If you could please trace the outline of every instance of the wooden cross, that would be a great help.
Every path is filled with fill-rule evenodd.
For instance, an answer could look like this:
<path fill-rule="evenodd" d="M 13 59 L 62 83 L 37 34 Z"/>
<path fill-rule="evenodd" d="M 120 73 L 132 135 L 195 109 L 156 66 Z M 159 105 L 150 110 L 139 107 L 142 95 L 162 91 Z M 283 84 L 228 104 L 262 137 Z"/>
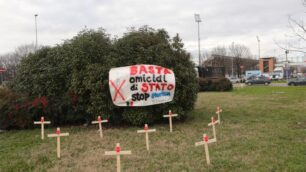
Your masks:
<path fill-rule="evenodd" d="M 215 117 L 211 117 L 211 123 L 208 124 L 208 126 L 212 126 L 213 130 L 213 135 L 215 140 L 216 138 L 216 142 L 217 140 L 216 133 L 215 126 L 218 120 L 216 122 L 214 118 Z"/>
<path fill-rule="evenodd" d="M 100 137 L 103 138 L 102 125 L 102 123 L 105 123 L 109 121 L 107 120 L 101 120 L 101 116 L 98 116 L 98 117 L 97 121 L 92 121 L 92 124 L 99 124 L 99 127 Z"/>
<path fill-rule="evenodd" d="M 218 105 L 217 108 L 216 114 L 218 114 L 218 120 L 215 122 L 221 124 L 220 121 L 221 121 L 220 118 L 220 114 L 222 111 L 222 110 Z"/>
<path fill-rule="evenodd" d="M 131 151 L 121 151 L 120 145 L 121 144 L 117 143 L 115 149 L 115 151 L 105 151 L 105 155 L 116 155 L 117 159 L 117 172 L 120 172 L 121 170 L 120 159 L 120 155 L 128 155 L 132 154 Z"/>
<path fill-rule="evenodd" d="M 44 117 L 41 117 L 40 121 L 34 121 L 34 124 L 40 124 L 41 126 L 41 138 L 43 141 L 44 137 L 44 124 L 51 124 L 51 122 L 50 121 L 46 121 L 45 122 Z"/>
<path fill-rule="evenodd" d="M 208 137 L 205 133 L 203 136 L 203 141 L 197 142 L 196 141 L 195 146 L 197 146 L 204 145 L 206 157 L 207 165 L 210 165 L 210 159 L 209 155 L 208 144 L 211 143 L 216 142 L 216 139 L 208 139 Z"/>
<path fill-rule="evenodd" d="M 144 129 L 145 130 L 137 130 L 137 133 L 145 133 L 146 146 L 147 150 L 148 152 L 149 150 L 149 133 L 152 132 L 156 132 L 156 129 L 150 129 L 148 128 L 148 124 L 145 124 Z"/>
<path fill-rule="evenodd" d="M 169 118 L 169 120 L 170 132 L 172 132 L 172 117 L 176 117 L 179 115 L 177 114 L 172 114 L 171 110 L 170 109 L 168 115 L 163 115 L 163 117 L 165 117 Z"/>
<path fill-rule="evenodd" d="M 48 134 L 48 137 L 57 137 L 57 157 L 60 158 L 60 137 L 65 136 L 69 136 L 69 133 L 60 133 L 60 128 L 57 128 L 56 130 L 56 134 Z"/>

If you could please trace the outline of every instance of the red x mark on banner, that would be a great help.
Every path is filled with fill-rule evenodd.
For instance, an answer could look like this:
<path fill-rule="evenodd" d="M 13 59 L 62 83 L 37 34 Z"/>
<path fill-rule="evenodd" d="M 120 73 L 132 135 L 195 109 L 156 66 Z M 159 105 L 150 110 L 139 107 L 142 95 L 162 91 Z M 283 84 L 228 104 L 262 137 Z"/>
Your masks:
<path fill-rule="evenodd" d="M 121 94 L 120 90 L 124 84 L 126 80 L 123 80 L 119 87 L 118 88 L 112 80 L 110 80 L 111 85 L 112 85 L 116 92 L 115 93 L 113 101 L 115 102 L 117 98 L 118 93 L 119 95 L 122 99 L 124 102 L 125 100 L 125 99 L 123 95 Z"/>

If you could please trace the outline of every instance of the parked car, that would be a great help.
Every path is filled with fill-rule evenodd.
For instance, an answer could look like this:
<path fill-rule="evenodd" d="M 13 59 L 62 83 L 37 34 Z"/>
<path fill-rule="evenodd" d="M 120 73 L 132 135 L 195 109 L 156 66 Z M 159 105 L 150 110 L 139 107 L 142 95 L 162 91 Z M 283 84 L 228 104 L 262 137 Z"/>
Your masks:
<path fill-rule="evenodd" d="M 242 84 L 243 83 L 246 81 L 246 76 L 245 75 L 241 75 L 240 79 L 241 78 L 240 80 Z"/>
<path fill-rule="evenodd" d="M 230 77 L 227 79 L 229 79 L 231 83 L 240 83 L 241 81 L 241 79 L 236 77 Z"/>
<path fill-rule="evenodd" d="M 266 73 L 264 73 L 260 76 L 263 76 L 271 80 L 271 78 L 270 74 Z"/>
<path fill-rule="evenodd" d="M 296 77 L 298 78 L 293 78 L 288 80 L 288 82 L 287 82 L 289 86 L 304 85 L 306 85 L 306 77 Z"/>
<path fill-rule="evenodd" d="M 250 75 L 252 76 L 246 77 L 246 80 L 250 80 L 260 76 L 262 75 Z"/>
<path fill-rule="evenodd" d="M 268 78 L 262 75 L 260 76 L 249 77 L 245 82 L 245 84 L 249 85 L 258 84 L 262 84 L 269 85 L 271 82 L 272 81 Z"/>

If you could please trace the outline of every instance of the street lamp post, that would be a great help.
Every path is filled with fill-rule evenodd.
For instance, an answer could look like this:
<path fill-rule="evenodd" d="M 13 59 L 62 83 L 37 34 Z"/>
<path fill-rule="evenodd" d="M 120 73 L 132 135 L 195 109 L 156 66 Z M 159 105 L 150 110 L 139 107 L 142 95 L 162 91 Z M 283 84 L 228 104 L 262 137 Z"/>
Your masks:
<path fill-rule="evenodd" d="M 33 15 L 35 16 L 35 27 L 36 39 L 35 46 L 35 50 L 37 50 L 38 39 L 37 38 L 37 18 L 38 14 Z"/>
<path fill-rule="evenodd" d="M 259 36 L 255 36 L 257 37 L 258 45 L 258 59 L 260 59 L 260 41 Z"/>
<path fill-rule="evenodd" d="M 199 60 L 198 58 L 199 62 L 199 67 L 201 64 L 201 59 L 200 44 L 200 27 L 199 23 L 201 22 L 201 19 L 199 14 L 194 14 L 195 20 L 198 24 L 198 56 Z"/>
<path fill-rule="evenodd" d="M 232 62 L 232 78 L 234 75 L 234 63 L 233 60 L 234 62 L 234 57 L 235 55 L 233 53 Z M 232 49 L 234 52 L 235 47 L 234 42 L 232 42 Z"/>

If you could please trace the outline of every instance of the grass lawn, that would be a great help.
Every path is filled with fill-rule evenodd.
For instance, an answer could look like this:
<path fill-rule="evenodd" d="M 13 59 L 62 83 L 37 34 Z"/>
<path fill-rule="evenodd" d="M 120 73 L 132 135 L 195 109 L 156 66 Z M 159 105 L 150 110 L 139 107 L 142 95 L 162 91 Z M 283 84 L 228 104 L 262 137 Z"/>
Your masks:
<path fill-rule="evenodd" d="M 288 82 L 284 79 L 280 80 L 273 80 L 272 83 L 286 83 Z"/>
<path fill-rule="evenodd" d="M 111 171 L 116 171 L 116 158 L 112 156 L 105 156 L 103 151 L 114 150 L 115 143 L 120 142 L 122 150 L 132 150 L 132 155 L 123 156 L 121 160 L 123 167 L 123 171 L 154 171 L 190 171 L 194 172 L 203 171 L 239 171 L 243 172 L 250 171 L 297 171 L 301 172 L 306 171 L 306 87 L 284 87 L 254 86 L 243 88 L 232 92 L 218 93 L 213 92 L 207 93 L 199 93 L 195 109 L 184 123 L 174 122 L 174 133 L 169 133 L 168 123 L 149 126 L 158 130 L 150 135 L 150 153 L 146 152 L 144 134 L 136 134 L 137 127 L 123 128 L 107 128 L 104 132 L 104 139 L 100 139 L 96 126 L 86 127 L 81 126 L 68 128 L 61 128 L 61 132 L 69 132 L 71 136 L 62 138 L 62 156 L 59 161 L 56 157 L 56 138 L 47 138 L 43 141 L 40 140 L 40 129 L 19 131 L 11 131 L 0 134 L 0 171 Z M 210 144 L 209 148 L 212 164 L 208 167 L 205 160 L 204 147 L 195 147 L 194 143 L 201 140 L 202 135 L 205 131 L 211 138 L 213 129 L 207 127 L 211 116 L 214 112 L 217 105 L 221 105 L 223 109 L 221 116 L 221 126 L 216 126 L 218 142 Z M 45 133 L 54 133 L 56 128 L 47 128 Z"/>

